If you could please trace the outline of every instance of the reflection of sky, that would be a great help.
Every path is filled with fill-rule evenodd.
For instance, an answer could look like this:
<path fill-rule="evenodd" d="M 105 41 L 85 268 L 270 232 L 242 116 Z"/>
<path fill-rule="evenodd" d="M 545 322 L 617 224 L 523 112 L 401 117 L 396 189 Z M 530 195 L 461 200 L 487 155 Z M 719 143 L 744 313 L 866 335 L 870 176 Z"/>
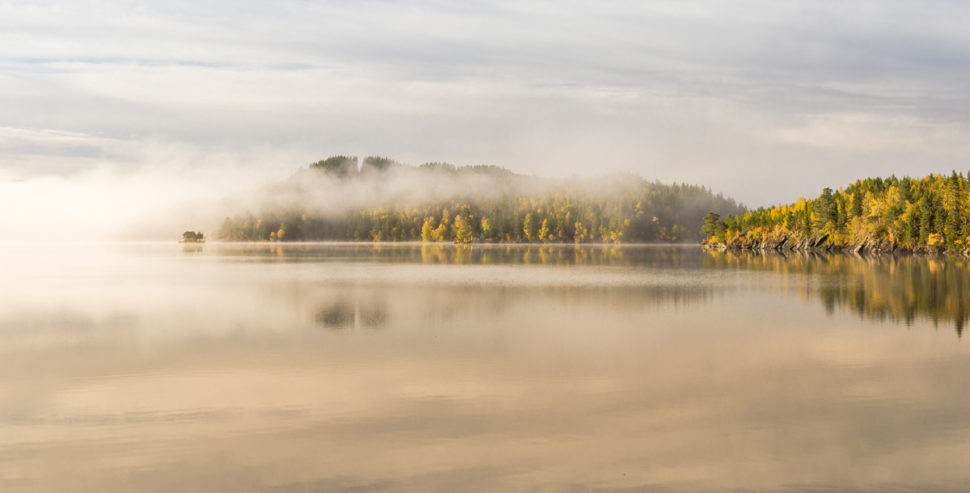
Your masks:
<path fill-rule="evenodd" d="M 908 488 L 939 491 L 964 479 L 970 406 L 965 346 L 949 333 L 937 333 L 918 320 L 909 328 L 836 311 L 829 314 L 815 298 L 802 299 L 756 271 L 720 269 L 706 289 L 699 267 L 676 269 L 657 287 L 623 281 L 663 272 L 627 267 L 499 265 L 490 279 L 465 266 L 352 262 L 317 263 L 239 262 L 215 255 L 219 246 L 211 243 L 204 254 L 184 254 L 179 246 L 51 248 L 18 258 L 5 246 L 4 267 L 32 275 L 0 282 L 6 296 L 0 304 L 0 481 L 1 489 L 171 491 L 189 486 L 228 491 L 262 486 L 309 490 L 372 489 L 562 489 L 572 485 L 611 488 L 657 485 L 680 491 L 839 489 L 849 484 L 862 491 Z M 317 314 L 334 310 L 356 321 L 335 327 L 318 324 Z M 497 282 L 527 276 L 530 283 Z"/>

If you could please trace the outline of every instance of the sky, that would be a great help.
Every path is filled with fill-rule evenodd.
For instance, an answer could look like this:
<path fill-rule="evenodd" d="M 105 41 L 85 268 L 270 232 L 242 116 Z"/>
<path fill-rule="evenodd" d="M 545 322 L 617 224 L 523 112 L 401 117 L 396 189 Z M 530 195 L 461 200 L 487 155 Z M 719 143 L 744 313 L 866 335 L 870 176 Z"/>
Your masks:
<path fill-rule="evenodd" d="M 51 234 L 41 223 L 59 222 L 58 233 L 72 235 L 137 220 L 139 216 L 176 203 L 221 195 L 285 177 L 312 162 L 334 154 L 383 155 L 408 163 L 492 164 L 539 176 L 586 176 L 614 172 L 635 172 L 648 179 L 702 184 L 753 207 L 788 202 L 868 176 L 913 175 L 970 168 L 970 1 L 784 1 L 767 0 L 695 1 L 309 1 L 6 1 L 0 0 L 0 209 L 9 210 L 0 237 Z"/>

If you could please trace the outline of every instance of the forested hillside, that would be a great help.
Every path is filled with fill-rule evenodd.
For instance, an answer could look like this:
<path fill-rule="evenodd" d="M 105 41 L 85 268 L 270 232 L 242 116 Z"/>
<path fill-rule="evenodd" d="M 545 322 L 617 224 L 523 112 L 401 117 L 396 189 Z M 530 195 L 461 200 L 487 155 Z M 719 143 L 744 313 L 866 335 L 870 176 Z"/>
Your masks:
<path fill-rule="evenodd" d="M 739 249 L 751 248 L 772 249 L 839 249 L 883 251 L 958 251 L 970 248 L 970 176 L 954 172 L 949 176 L 933 174 L 920 179 L 891 177 L 863 179 L 835 192 L 827 188 L 814 200 L 800 199 L 793 204 L 766 208 L 721 217 L 713 213 L 705 216 L 704 232 L 707 244 Z"/>
<path fill-rule="evenodd" d="M 266 188 L 260 206 L 226 218 L 217 237 L 229 241 L 289 241 L 312 240 L 491 242 L 662 242 L 700 241 L 703 213 L 713 210 L 725 214 L 739 214 L 744 210 L 734 201 L 712 193 L 709 189 L 695 185 L 651 183 L 635 175 L 612 176 L 594 180 L 547 180 L 516 174 L 504 168 L 489 166 L 458 167 L 434 162 L 416 167 L 400 164 L 386 158 L 366 157 L 359 165 L 356 157 L 336 156 L 313 164 L 289 180 Z"/>

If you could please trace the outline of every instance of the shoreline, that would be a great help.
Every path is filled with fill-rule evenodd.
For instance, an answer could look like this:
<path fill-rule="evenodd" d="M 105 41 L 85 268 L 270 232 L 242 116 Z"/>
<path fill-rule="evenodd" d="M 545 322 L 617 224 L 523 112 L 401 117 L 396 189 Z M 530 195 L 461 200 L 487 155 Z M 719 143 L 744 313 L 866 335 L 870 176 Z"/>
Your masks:
<path fill-rule="evenodd" d="M 725 243 L 719 242 L 713 243 L 702 241 L 702 248 L 711 251 L 735 251 L 794 253 L 830 253 L 854 255 L 898 255 L 947 256 L 957 256 L 970 257 L 970 249 L 951 250 L 941 246 L 919 246 L 914 248 L 904 247 L 891 240 L 877 240 L 867 239 L 851 243 L 847 245 L 838 245 L 830 243 L 828 235 L 823 235 L 800 239 L 792 239 L 787 237 L 773 240 L 753 240 L 745 238 L 736 238 Z"/>

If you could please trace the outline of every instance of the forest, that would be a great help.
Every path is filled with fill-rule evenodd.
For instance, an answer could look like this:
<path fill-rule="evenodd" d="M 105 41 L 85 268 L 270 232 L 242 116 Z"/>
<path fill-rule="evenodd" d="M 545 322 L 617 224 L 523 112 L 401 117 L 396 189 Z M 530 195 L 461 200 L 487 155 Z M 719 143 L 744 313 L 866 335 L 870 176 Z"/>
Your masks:
<path fill-rule="evenodd" d="M 722 221 L 720 213 L 710 212 L 704 218 L 705 244 L 735 249 L 757 248 L 768 249 L 789 249 L 807 245 L 812 248 L 887 251 L 966 251 L 970 245 L 970 176 L 953 171 L 949 176 L 936 174 L 917 179 L 908 177 L 870 178 L 859 180 L 837 191 L 826 187 L 816 199 L 800 199 L 793 204 L 764 208 L 728 215 Z"/>
<path fill-rule="evenodd" d="M 713 211 L 726 215 L 739 215 L 745 211 L 737 202 L 698 185 L 653 183 L 635 175 L 606 176 L 596 179 L 545 179 L 519 174 L 497 166 L 455 166 L 445 163 L 429 163 L 418 166 L 405 165 L 384 157 L 368 157 L 359 162 L 354 156 L 334 156 L 312 164 L 287 181 L 268 187 L 259 206 L 225 218 L 217 235 L 223 241 L 422 241 L 427 242 L 594 243 L 700 242 L 703 213 Z"/>

